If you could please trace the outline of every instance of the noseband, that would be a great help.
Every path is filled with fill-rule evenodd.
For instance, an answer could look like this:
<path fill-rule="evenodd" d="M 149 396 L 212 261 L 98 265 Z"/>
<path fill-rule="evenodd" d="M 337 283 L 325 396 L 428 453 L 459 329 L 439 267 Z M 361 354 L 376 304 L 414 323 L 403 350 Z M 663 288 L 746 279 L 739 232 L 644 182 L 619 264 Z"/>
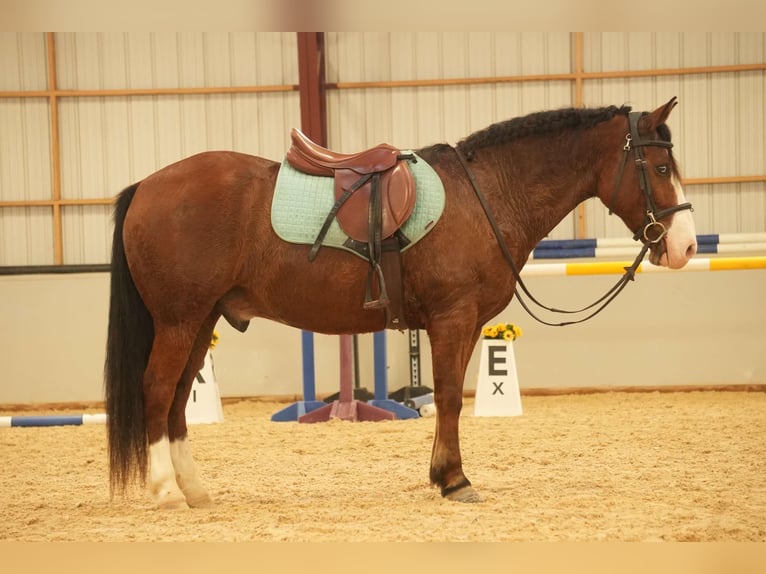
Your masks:
<path fill-rule="evenodd" d="M 691 203 L 687 202 L 664 209 L 658 210 L 654 201 L 643 148 L 649 146 L 672 148 L 672 142 L 661 140 L 642 140 L 638 130 L 638 122 L 643 112 L 629 112 L 629 132 L 626 136 L 626 140 L 616 182 L 609 206 L 610 216 L 617 195 L 630 151 L 633 150 L 640 188 L 644 196 L 646 204 L 646 213 L 644 223 L 633 236 L 634 240 L 641 240 L 643 245 L 632 265 L 624 268 L 625 272 L 613 287 L 600 298 L 588 306 L 575 310 L 563 310 L 547 306 L 541 303 L 531 294 L 523 281 L 514 261 L 485 199 L 479 188 L 467 161 L 457 147 L 453 148 L 468 177 L 495 235 L 504 257 L 509 264 L 517 283 L 515 293 L 517 300 L 530 316 L 540 323 L 551 326 L 564 326 L 581 323 L 600 313 L 622 290 L 631 281 L 635 281 L 635 274 L 651 245 L 659 243 L 667 234 L 667 228 L 659 220 L 678 211 L 688 209 L 693 211 Z M 577 314 L 597 307 L 587 316 L 578 320 L 554 323 L 543 320 L 534 314 L 519 293 L 519 287 L 536 306 L 551 312 L 563 314 Z"/>

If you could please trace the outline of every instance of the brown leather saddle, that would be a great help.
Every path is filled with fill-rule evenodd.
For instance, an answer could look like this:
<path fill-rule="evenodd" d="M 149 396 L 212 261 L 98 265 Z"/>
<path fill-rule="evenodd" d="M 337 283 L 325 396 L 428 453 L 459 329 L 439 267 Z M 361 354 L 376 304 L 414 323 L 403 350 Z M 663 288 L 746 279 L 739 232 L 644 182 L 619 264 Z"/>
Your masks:
<path fill-rule="evenodd" d="M 414 210 L 416 195 L 415 182 L 407 162 L 417 160 L 413 153 L 404 153 L 389 144 L 381 144 L 358 153 L 346 154 L 337 153 L 318 145 L 294 127 L 291 132 L 292 143 L 286 158 L 292 167 L 307 174 L 334 178 L 334 203 L 309 253 L 309 261 L 315 259 L 333 220 L 337 219 L 339 225 L 349 238 L 345 245 L 358 252 L 370 262 L 364 308 L 369 309 L 386 309 L 389 328 L 405 329 L 402 305 L 401 268 L 400 250 L 409 243 L 401 228 Z M 386 278 L 393 289 L 386 289 Z"/>

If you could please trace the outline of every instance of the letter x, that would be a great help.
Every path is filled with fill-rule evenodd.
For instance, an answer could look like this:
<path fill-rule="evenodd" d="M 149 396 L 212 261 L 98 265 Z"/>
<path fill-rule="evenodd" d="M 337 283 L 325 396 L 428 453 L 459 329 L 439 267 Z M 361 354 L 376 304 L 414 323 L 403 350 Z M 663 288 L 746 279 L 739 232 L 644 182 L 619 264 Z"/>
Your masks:
<path fill-rule="evenodd" d="M 500 395 L 504 395 L 504 393 L 501 388 L 503 384 L 503 382 L 499 382 L 499 383 L 493 381 L 494 389 L 492 393 L 492 395 L 494 395 L 499 393 Z"/>

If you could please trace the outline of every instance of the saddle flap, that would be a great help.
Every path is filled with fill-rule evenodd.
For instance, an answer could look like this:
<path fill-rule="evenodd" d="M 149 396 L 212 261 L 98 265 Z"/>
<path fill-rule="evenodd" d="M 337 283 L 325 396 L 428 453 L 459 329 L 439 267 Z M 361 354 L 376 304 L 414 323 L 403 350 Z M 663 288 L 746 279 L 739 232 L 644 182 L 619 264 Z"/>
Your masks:
<path fill-rule="evenodd" d="M 380 175 L 382 207 L 381 237 L 384 239 L 394 234 L 409 218 L 415 206 L 416 192 L 414 180 L 406 161 L 401 161 L 396 166 Z M 369 209 L 372 183 L 368 182 L 353 193 L 346 201 L 337 214 L 338 223 L 345 233 L 354 240 L 367 243 L 369 239 Z M 335 184 L 335 198 L 339 197 L 359 179 L 360 175 L 352 170 L 336 171 Z"/>

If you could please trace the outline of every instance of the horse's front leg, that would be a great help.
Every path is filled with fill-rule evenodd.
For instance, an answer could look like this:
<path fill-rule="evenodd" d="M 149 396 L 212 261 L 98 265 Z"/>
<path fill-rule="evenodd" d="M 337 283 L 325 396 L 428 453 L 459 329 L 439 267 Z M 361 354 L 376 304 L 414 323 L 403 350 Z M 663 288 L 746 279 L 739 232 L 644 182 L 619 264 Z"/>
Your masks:
<path fill-rule="evenodd" d="M 434 400 L 437 411 L 436 427 L 430 467 L 430 481 L 440 488 L 442 496 L 451 500 L 463 502 L 480 502 L 481 498 L 463 472 L 459 441 L 459 419 L 462 406 L 462 397 L 465 372 L 473 350 L 480 333 L 480 328 L 473 324 L 466 324 L 466 318 L 458 317 L 452 320 L 446 319 L 435 321 L 426 328 L 431 342 L 434 383 Z"/>

